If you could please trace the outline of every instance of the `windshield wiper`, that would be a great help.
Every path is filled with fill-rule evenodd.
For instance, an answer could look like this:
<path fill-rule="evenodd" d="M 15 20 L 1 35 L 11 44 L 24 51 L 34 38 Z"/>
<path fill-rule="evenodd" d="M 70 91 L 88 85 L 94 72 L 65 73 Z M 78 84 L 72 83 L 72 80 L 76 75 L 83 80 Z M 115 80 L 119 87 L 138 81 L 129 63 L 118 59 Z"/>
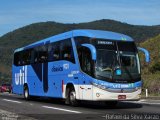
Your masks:
<path fill-rule="evenodd" d="M 104 68 L 100 68 L 100 69 L 102 72 L 105 71 L 111 71 L 112 73 L 113 69 L 108 67 L 106 68 L 102 69 Z"/>

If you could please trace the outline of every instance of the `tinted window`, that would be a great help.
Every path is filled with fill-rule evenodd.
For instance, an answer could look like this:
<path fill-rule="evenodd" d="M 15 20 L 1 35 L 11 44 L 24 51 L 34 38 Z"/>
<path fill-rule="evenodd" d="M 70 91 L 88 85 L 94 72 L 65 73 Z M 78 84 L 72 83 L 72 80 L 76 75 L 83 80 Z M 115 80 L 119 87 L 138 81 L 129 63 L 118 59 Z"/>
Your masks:
<path fill-rule="evenodd" d="M 14 64 L 18 66 L 31 64 L 38 63 L 42 63 L 46 62 L 51 61 L 66 60 L 71 62 L 74 63 L 75 63 L 74 54 L 72 46 L 72 43 L 70 39 L 65 40 L 61 41 L 60 41 L 45 45 L 36 47 L 32 49 L 24 50 L 25 51 L 16 52 L 14 55 Z"/>
<path fill-rule="evenodd" d="M 43 46 L 40 46 L 38 52 L 38 62 L 41 63 L 47 62 L 48 56 L 48 54 L 47 45 Z"/>
<path fill-rule="evenodd" d="M 48 50 L 48 55 L 49 53 L 48 57 L 48 61 L 55 61 L 60 60 L 60 42 L 55 42 L 51 44 L 50 43 Z"/>
<path fill-rule="evenodd" d="M 87 73 L 88 75 L 92 75 L 92 71 L 91 67 L 92 63 L 91 65 L 92 58 L 91 57 L 91 53 L 89 49 L 85 47 L 82 47 L 78 49 L 78 53 L 80 65 L 83 72 Z"/>
<path fill-rule="evenodd" d="M 34 53 L 32 54 L 34 54 L 33 58 L 34 62 L 32 63 L 38 63 L 38 56 L 39 48 L 37 47 L 35 48 L 34 49 Z"/>
<path fill-rule="evenodd" d="M 22 59 L 23 63 L 21 64 L 26 65 L 30 64 L 31 60 L 31 50 L 25 50 L 22 55 L 22 57 L 23 61 Z"/>
<path fill-rule="evenodd" d="M 18 66 L 25 65 L 27 65 L 31 63 L 31 49 L 27 50 L 26 50 L 19 52 L 15 53 L 14 56 L 14 64 Z"/>
<path fill-rule="evenodd" d="M 124 51 L 133 52 L 137 52 L 137 50 L 136 46 L 134 42 L 127 42 L 117 41 L 118 49 L 120 51 Z"/>
<path fill-rule="evenodd" d="M 72 46 L 71 40 L 68 39 L 68 40 L 61 41 L 61 48 L 62 60 L 65 60 L 70 61 L 74 63 L 75 63 L 74 54 Z"/>
<path fill-rule="evenodd" d="M 18 66 L 21 65 L 20 60 L 21 56 L 20 52 L 18 52 L 14 54 L 14 65 Z"/>
<path fill-rule="evenodd" d="M 86 43 L 91 44 L 91 41 L 89 37 L 75 37 L 74 40 L 75 38 L 75 43 L 78 48 L 79 46 L 80 48 L 81 44 L 85 44 Z"/>

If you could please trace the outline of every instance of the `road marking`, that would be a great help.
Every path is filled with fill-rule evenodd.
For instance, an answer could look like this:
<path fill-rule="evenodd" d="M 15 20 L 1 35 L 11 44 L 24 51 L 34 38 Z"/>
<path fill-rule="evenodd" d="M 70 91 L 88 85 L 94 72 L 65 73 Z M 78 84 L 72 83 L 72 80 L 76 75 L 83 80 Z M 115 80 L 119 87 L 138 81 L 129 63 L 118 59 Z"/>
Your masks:
<path fill-rule="evenodd" d="M 17 103 L 21 103 L 23 102 L 11 100 L 7 99 L 3 99 L 4 101 Z"/>
<path fill-rule="evenodd" d="M 153 103 L 143 102 L 139 102 L 143 104 L 154 105 L 160 105 L 160 103 Z"/>
<path fill-rule="evenodd" d="M 63 111 L 75 113 L 81 113 L 83 112 L 76 111 L 65 109 L 53 107 L 47 106 L 42 106 L 42 107 L 51 109 Z"/>
<path fill-rule="evenodd" d="M 150 103 L 153 101 L 148 102 L 150 101 L 143 100 L 139 100 L 141 101 L 125 101 L 125 103 L 136 103 L 140 104 L 153 105 L 160 105 L 160 103 Z"/>

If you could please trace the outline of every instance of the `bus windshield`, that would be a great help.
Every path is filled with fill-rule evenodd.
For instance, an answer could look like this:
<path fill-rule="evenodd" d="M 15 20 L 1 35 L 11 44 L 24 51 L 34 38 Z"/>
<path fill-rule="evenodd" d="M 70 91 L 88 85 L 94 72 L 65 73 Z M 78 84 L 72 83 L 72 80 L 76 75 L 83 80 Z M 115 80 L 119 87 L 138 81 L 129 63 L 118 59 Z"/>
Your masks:
<path fill-rule="evenodd" d="M 95 39 L 85 38 L 76 38 L 77 51 L 78 50 L 79 51 L 81 47 L 81 44 L 87 43 L 88 44 L 92 44 L 96 49 L 96 57 L 97 57 L 94 65 L 92 65 L 93 67 L 93 71 L 91 70 L 87 71 L 84 69 L 86 65 L 81 64 L 81 67 L 83 71 L 89 75 L 92 73 L 94 74 L 92 76 L 97 79 L 106 81 L 110 82 L 121 83 L 133 83 L 141 80 L 140 69 L 140 65 L 139 61 L 138 52 L 137 48 L 134 42 L 130 41 L 113 40 L 99 39 L 93 38 Z M 78 55 L 82 57 L 79 58 L 82 63 L 87 59 L 87 61 L 91 61 L 92 60 L 87 58 L 90 56 L 84 57 L 82 55 Z M 120 76 L 116 74 L 116 70 L 119 69 L 121 72 Z M 84 52 L 85 55 L 87 52 L 83 50 L 82 51 L 78 53 L 80 53 Z"/>
<path fill-rule="evenodd" d="M 107 50 L 103 49 L 99 49 L 97 50 L 97 54 L 96 69 L 96 76 L 109 78 L 112 79 L 113 71 L 113 67 L 114 69 L 117 60 L 116 55 L 116 51 Z"/>
<path fill-rule="evenodd" d="M 118 51 L 102 49 L 97 49 L 97 57 L 95 74 L 98 79 L 101 79 L 114 82 L 133 82 L 139 75 L 140 74 L 139 61 L 137 53 L 124 51 Z M 116 70 L 118 67 L 121 71 L 122 72 L 121 75 L 116 75 Z"/>
<path fill-rule="evenodd" d="M 126 72 L 128 71 L 132 73 L 137 73 L 137 75 L 140 71 L 139 72 L 138 61 L 138 57 L 135 53 L 131 52 L 122 52 L 121 50 L 120 54 L 120 58 L 122 71 L 124 71 L 124 73 L 128 73 Z"/>

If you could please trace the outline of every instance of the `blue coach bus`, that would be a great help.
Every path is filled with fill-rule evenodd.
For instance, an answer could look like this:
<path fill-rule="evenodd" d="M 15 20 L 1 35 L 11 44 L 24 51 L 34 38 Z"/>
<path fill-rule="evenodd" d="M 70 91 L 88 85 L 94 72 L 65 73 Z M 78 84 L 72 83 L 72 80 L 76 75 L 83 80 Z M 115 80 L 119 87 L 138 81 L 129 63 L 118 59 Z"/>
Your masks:
<path fill-rule="evenodd" d="M 137 48 L 132 38 L 123 34 L 113 32 L 97 30 L 74 30 L 54 36 L 48 38 L 34 43 L 24 47 L 16 49 L 14 53 L 14 57 L 12 69 L 12 77 L 13 93 L 18 94 L 24 95 L 24 99 L 28 99 L 32 96 L 50 97 L 57 98 L 61 98 L 65 99 L 66 103 L 73 105 L 77 105 L 79 100 L 100 101 L 111 101 L 114 105 L 117 101 L 126 100 L 139 100 L 141 95 L 141 89 L 142 85 L 140 65 Z"/>

